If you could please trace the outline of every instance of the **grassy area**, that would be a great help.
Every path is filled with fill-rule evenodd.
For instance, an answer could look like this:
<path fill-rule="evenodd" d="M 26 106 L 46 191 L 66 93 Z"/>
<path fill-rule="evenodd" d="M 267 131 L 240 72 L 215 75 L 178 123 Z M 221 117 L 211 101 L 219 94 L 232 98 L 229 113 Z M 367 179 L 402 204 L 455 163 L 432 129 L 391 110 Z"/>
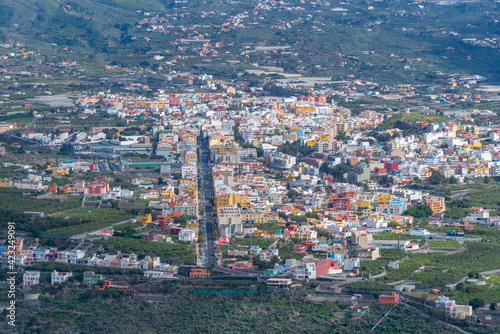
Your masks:
<path fill-rule="evenodd" d="M 8 211 L 19 212 L 30 211 L 43 212 L 47 214 L 78 207 L 81 206 L 81 198 L 72 198 L 62 202 L 53 201 L 45 200 L 25 199 L 21 199 L 19 195 L 16 196 L 12 195 L 6 195 L 2 194 L 0 197 L 0 209 Z M 12 189 L 6 188 L 4 189 L 8 191 Z M 3 187 L 0 192 L 3 192 Z"/>
<path fill-rule="evenodd" d="M 369 290 L 388 291 L 393 290 L 395 289 L 391 286 L 386 285 L 374 282 L 351 282 L 353 283 L 348 283 L 344 286 L 347 288 L 358 289 Z"/>
<path fill-rule="evenodd" d="M 65 226 L 49 229 L 46 233 L 63 234 L 68 234 L 72 235 L 87 232 L 106 227 L 111 224 L 136 217 L 136 216 L 124 211 L 109 209 L 81 208 L 75 210 L 55 215 L 54 218 L 64 219 L 70 221 L 76 221 L 80 224 L 72 224 L 69 226 Z"/>
<path fill-rule="evenodd" d="M 374 233 L 372 237 L 376 240 L 398 240 L 399 237 L 402 240 L 416 240 L 423 239 L 423 237 L 421 236 L 414 236 L 403 234 L 386 232 L 383 232 L 379 233 Z"/>
<path fill-rule="evenodd" d="M 458 241 L 454 240 L 429 240 L 428 242 L 430 247 L 447 248 L 459 248 L 462 246 L 461 245 Z"/>
<path fill-rule="evenodd" d="M 254 237 L 250 237 L 240 240 L 235 240 L 230 243 L 236 245 L 254 246 L 258 246 L 264 249 L 266 249 L 277 240 L 276 238 L 272 238 Z"/>
<path fill-rule="evenodd" d="M 479 286 L 466 284 L 463 286 L 459 288 L 461 289 L 443 293 L 453 299 L 455 299 L 457 303 L 462 304 L 466 304 L 472 299 L 477 298 L 482 299 L 488 304 L 493 303 L 497 303 L 500 299 L 500 285 L 496 284 L 491 287 L 489 285 Z"/>
<path fill-rule="evenodd" d="M 183 244 L 177 244 L 159 243 L 146 240 L 120 237 L 115 237 L 105 240 L 101 240 L 97 243 L 104 245 L 107 251 L 111 253 L 118 251 L 122 251 L 124 253 L 130 253 L 132 252 L 137 254 L 153 256 L 159 256 L 171 260 L 188 261 L 195 262 L 195 255 L 194 248 Z"/>
<path fill-rule="evenodd" d="M 438 123 L 447 120 L 447 118 L 442 116 L 436 115 L 425 115 L 417 113 L 411 113 L 405 115 L 405 121 L 425 121 L 431 123 Z"/>
<path fill-rule="evenodd" d="M 391 282 L 408 279 L 416 281 L 422 281 L 422 284 L 417 284 L 417 288 L 443 288 L 446 284 L 458 282 L 459 280 L 468 275 L 483 271 L 491 270 L 500 268 L 500 259 L 497 255 L 500 250 L 500 245 L 495 243 L 475 242 L 467 242 L 468 251 L 454 254 L 447 256 L 442 254 L 436 253 L 407 254 L 409 259 L 400 263 L 400 268 L 397 270 L 389 270 L 385 276 L 379 279 L 382 282 Z M 377 274 L 384 270 L 380 268 L 388 262 L 389 258 L 383 258 L 367 263 L 361 262 L 361 274 L 365 277 L 368 273 Z M 423 266 L 430 266 L 434 268 L 414 272 L 418 269 Z M 474 262 L 474 266 L 470 265 Z"/>
<path fill-rule="evenodd" d="M 272 223 L 267 223 L 265 224 L 257 224 L 249 226 L 247 227 L 254 227 L 261 231 L 266 232 L 270 234 L 275 234 L 273 233 L 277 230 L 283 231 L 285 227 L 284 226 Z"/>

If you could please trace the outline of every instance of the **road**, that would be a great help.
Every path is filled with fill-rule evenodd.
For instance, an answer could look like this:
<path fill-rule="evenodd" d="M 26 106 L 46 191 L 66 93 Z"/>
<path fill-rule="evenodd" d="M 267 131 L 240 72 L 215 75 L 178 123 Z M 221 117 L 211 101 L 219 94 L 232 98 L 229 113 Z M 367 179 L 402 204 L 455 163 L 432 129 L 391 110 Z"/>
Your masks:
<path fill-rule="evenodd" d="M 208 266 L 217 264 L 216 248 L 214 244 L 215 240 L 213 233 L 215 224 L 215 221 L 212 212 L 212 202 L 213 198 L 212 193 L 212 189 L 210 157 L 208 137 L 204 137 L 202 132 L 200 136 L 199 155 L 198 160 L 200 165 L 201 197 L 201 204 L 205 212 L 202 226 L 204 238 L 204 245 L 203 249 L 204 255 L 204 265 Z"/>

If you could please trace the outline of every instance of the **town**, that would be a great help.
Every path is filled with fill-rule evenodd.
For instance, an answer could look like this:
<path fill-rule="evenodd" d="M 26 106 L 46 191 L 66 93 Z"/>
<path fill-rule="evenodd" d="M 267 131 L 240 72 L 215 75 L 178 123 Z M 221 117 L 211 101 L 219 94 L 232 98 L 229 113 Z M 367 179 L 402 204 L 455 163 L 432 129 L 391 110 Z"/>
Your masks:
<path fill-rule="evenodd" d="M 0 288 L 11 293 L 0 296 L 0 313 L 15 318 L 21 333 L 167 332 L 171 333 L 254 332 L 429 333 L 496 333 L 500 327 L 500 137 L 497 35 L 478 31 L 498 25 L 496 6 L 489 3 L 424 2 L 390 5 L 385 1 L 353 3 L 250 1 L 142 3 L 123 5 L 84 1 L 66 3 L 43 28 L 42 7 L 34 25 L 40 40 L 16 38 L 32 28 L 23 23 L 10 23 L 6 31 L 0 15 Z M 0 324 L 0 333 L 11 329 L 7 323 Z"/>

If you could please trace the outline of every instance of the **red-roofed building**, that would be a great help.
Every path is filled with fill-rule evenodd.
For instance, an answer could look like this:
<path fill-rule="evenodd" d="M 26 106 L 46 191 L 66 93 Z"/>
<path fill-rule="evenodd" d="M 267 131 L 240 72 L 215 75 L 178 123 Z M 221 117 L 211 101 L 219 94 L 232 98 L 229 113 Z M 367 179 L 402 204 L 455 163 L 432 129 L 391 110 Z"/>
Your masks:
<path fill-rule="evenodd" d="M 397 294 L 394 292 L 390 295 L 380 295 L 379 297 L 379 301 L 384 304 L 397 304 L 399 301 L 399 294 Z"/>

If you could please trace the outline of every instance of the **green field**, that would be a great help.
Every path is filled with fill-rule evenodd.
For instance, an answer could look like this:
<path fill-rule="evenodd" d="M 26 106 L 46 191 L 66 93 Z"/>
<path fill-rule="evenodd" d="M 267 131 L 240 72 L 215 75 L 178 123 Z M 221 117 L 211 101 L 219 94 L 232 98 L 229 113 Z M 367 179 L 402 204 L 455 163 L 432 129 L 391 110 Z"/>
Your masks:
<path fill-rule="evenodd" d="M 115 223 L 137 217 L 131 214 L 126 211 L 122 211 L 110 209 L 81 208 L 75 210 L 55 215 L 54 218 L 65 219 L 67 217 L 71 220 L 76 220 L 82 223 L 69 226 L 60 227 L 48 230 L 47 233 L 60 234 L 68 234 L 72 235 L 87 232 L 105 227 L 113 223 Z"/>
<path fill-rule="evenodd" d="M 45 200 L 25 199 L 21 199 L 19 195 L 8 195 L 0 194 L 0 210 L 4 210 L 8 211 L 19 212 L 30 211 L 43 212 L 47 214 L 69 209 L 76 208 L 81 206 L 81 198 L 70 197 L 66 200 L 61 202 Z M 9 192 L 12 190 L 8 188 L 0 188 L 0 192 Z M 26 193 L 26 190 L 22 191 Z"/>
<path fill-rule="evenodd" d="M 171 260 L 188 261 L 195 262 L 195 248 L 182 244 L 159 243 L 146 240 L 120 237 L 114 237 L 112 238 L 96 242 L 105 246 L 108 252 L 112 253 L 116 251 L 121 251 L 124 253 L 128 253 L 132 252 L 139 255 L 159 256 Z"/>
<path fill-rule="evenodd" d="M 454 240 L 429 240 L 428 242 L 430 247 L 445 248 L 458 248 L 462 247 L 460 243 L 458 241 Z"/>

